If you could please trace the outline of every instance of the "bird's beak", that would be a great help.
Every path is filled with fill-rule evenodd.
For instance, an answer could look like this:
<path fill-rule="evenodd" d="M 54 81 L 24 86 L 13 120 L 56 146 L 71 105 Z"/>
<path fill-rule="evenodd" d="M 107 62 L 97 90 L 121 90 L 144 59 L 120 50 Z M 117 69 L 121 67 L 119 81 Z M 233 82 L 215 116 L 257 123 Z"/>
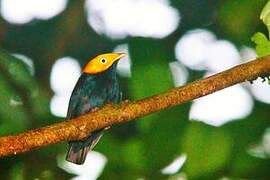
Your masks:
<path fill-rule="evenodd" d="M 124 53 L 116 53 L 117 55 L 115 59 L 115 61 L 119 60 L 127 55 Z"/>

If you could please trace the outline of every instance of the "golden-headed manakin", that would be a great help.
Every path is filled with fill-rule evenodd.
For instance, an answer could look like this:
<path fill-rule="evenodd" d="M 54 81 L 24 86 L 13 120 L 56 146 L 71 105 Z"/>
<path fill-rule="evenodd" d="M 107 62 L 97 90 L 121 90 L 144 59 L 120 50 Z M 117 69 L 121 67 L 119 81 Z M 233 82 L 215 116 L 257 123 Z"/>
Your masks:
<path fill-rule="evenodd" d="M 69 103 L 68 111 L 66 120 L 72 119 L 91 111 L 95 108 L 101 107 L 107 103 L 119 103 L 121 100 L 121 93 L 119 83 L 116 74 L 116 67 L 118 60 L 124 56 L 124 53 L 110 53 L 106 54 L 99 55 L 91 60 L 89 62 L 83 69 L 83 72 L 78 81 L 72 93 Z M 88 151 L 92 149 L 97 143 L 103 134 L 106 128 L 104 129 L 100 129 L 90 133 L 86 140 L 78 141 L 73 141 L 69 142 L 69 150 L 66 157 L 67 161 L 77 164 L 83 164 L 86 158 Z"/>

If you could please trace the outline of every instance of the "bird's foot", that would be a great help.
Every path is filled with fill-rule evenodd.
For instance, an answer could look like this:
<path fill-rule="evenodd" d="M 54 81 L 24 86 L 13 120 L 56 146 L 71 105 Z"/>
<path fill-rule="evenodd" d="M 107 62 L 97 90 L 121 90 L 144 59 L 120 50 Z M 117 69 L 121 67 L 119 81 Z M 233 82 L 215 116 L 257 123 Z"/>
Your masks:
<path fill-rule="evenodd" d="M 97 107 L 95 107 L 90 110 L 91 113 L 94 112 L 98 111 L 100 109 Z"/>
<path fill-rule="evenodd" d="M 125 103 L 129 103 L 131 101 L 127 99 L 126 99 L 121 102 Z"/>

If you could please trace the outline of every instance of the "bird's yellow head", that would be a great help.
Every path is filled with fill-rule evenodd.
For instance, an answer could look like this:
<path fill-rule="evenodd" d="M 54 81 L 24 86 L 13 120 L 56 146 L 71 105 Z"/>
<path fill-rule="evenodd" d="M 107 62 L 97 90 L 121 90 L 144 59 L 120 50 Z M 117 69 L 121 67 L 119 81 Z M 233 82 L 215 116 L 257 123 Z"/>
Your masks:
<path fill-rule="evenodd" d="M 83 69 L 83 72 L 89 74 L 97 74 L 107 70 L 108 69 L 114 64 L 114 62 L 118 61 L 120 59 L 126 55 L 123 53 L 108 53 L 106 54 L 102 54 L 97 56 L 91 60 L 86 65 Z"/>

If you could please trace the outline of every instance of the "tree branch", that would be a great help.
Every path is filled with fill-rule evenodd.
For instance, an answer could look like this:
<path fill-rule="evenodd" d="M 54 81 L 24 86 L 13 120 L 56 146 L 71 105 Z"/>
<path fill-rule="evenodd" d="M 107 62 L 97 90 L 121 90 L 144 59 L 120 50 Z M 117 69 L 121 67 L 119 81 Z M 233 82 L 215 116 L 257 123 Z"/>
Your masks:
<path fill-rule="evenodd" d="M 148 114 L 198 98 L 212 93 L 233 85 L 246 81 L 252 81 L 259 77 L 267 78 L 270 74 L 270 55 L 235 67 L 212 76 L 186 85 L 181 87 L 175 88 L 161 94 L 155 95 L 141 100 L 130 102 L 123 102 L 119 105 L 111 105 L 113 104 L 106 105 L 98 111 L 86 114 L 75 119 L 54 124 L 39 129 L 33 130 L 16 135 L 3 137 L 0 137 L 0 157 L 29 151 L 33 149 L 38 148 L 63 141 L 79 140 L 88 137 L 89 132 L 112 125 L 125 122 L 148 115 Z"/>

